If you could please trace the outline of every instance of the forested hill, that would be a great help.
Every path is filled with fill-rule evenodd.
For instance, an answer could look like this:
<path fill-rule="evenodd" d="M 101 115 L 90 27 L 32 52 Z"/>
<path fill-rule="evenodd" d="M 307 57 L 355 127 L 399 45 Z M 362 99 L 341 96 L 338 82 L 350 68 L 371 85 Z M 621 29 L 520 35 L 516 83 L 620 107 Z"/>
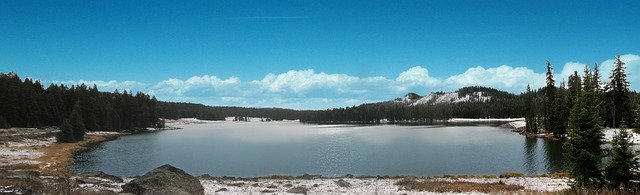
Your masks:
<path fill-rule="evenodd" d="M 63 120 L 70 117 L 73 112 L 80 116 L 84 128 L 91 131 L 110 131 L 133 130 L 162 126 L 157 113 L 157 100 L 143 93 L 132 94 L 125 91 L 119 93 L 99 92 L 96 86 L 88 87 L 84 84 L 68 87 L 64 85 L 51 84 L 45 89 L 39 81 L 27 78 L 23 80 L 15 73 L 4 74 L 0 72 L 0 128 L 15 127 L 27 127 L 60 126 Z"/>
<path fill-rule="evenodd" d="M 462 88 L 454 92 L 435 92 L 424 96 L 420 96 L 415 93 L 409 93 L 403 98 L 399 98 L 393 101 L 365 104 L 352 107 L 331 109 L 320 111 L 305 113 L 300 121 L 316 123 L 355 123 L 376 124 L 384 121 L 392 123 L 428 123 L 438 120 L 444 120 L 452 118 L 512 118 L 524 116 L 524 99 L 522 95 L 517 95 L 491 88 L 474 86 Z"/>

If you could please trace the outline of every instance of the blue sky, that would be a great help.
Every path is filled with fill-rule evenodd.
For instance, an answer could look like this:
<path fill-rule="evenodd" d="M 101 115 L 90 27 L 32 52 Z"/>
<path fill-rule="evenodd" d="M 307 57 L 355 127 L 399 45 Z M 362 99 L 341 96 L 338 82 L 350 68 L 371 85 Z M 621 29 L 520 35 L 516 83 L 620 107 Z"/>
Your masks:
<path fill-rule="evenodd" d="M 131 89 L 151 93 L 161 100 L 198 102 L 213 105 L 225 105 L 313 109 L 355 105 L 360 103 L 392 99 L 410 92 L 425 94 L 432 91 L 451 90 L 470 85 L 484 85 L 516 93 L 522 92 L 528 82 L 535 87 L 541 86 L 545 60 L 553 62 L 559 80 L 585 64 L 602 63 L 605 75 L 614 55 L 622 55 L 627 64 L 632 90 L 640 89 L 640 1 L 350 1 L 65 1 L 0 0 L 0 72 L 11 71 L 49 83 L 97 83 L 102 90 Z"/>

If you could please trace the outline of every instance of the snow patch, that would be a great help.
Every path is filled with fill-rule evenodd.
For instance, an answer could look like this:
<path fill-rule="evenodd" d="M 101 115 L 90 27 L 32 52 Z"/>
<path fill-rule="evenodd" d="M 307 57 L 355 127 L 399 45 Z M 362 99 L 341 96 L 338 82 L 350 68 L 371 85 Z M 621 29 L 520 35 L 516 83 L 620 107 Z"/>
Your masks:
<path fill-rule="evenodd" d="M 53 137 L 43 139 L 30 139 L 26 138 L 18 142 L 4 142 L 0 147 L 0 166 L 8 165 L 25 164 L 39 164 L 40 162 L 36 160 L 44 155 L 43 152 L 36 150 L 39 148 L 45 147 L 52 144 L 57 140 Z"/>
<path fill-rule="evenodd" d="M 446 103 L 450 103 L 473 102 L 486 102 L 491 100 L 491 96 L 488 96 L 486 92 L 473 92 L 472 94 L 468 94 L 460 98 L 458 92 L 442 93 L 432 93 L 417 100 L 411 104 L 411 106 L 422 105 L 432 105 Z"/>
<path fill-rule="evenodd" d="M 522 122 L 522 126 L 526 125 L 524 122 L 525 119 L 523 118 L 486 118 L 482 119 L 464 118 L 452 118 L 448 120 L 447 121 L 447 122 L 452 123 L 461 122 L 459 123 L 474 122 L 519 122 L 516 124 L 520 125 L 520 121 Z"/>
<path fill-rule="evenodd" d="M 621 130 L 619 129 L 608 128 L 603 130 L 605 142 L 610 142 L 612 141 L 614 136 Z M 630 141 L 634 144 L 640 144 L 640 134 L 638 134 L 634 132 L 630 129 L 627 129 L 627 130 L 632 136 Z"/>
<path fill-rule="evenodd" d="M 200 180 L 204 188 L 206 194 L 250 194 L 263 193 L 286 194 L 289 189 L 299 187 L 303 187 L 308 189 L 308 194 L 456 194 L 452 192 L 446 193 L 441 193 L 418 191 L 411 191 L 400 189 L 395 183 L 401 179 L 386 179 L 366 178 L 362 179 L 348 178 L 343 178 L 343 180 L 349 183 L 351 187 L 339 187 L 336 182 L 340 179 L 318 179 L 308 180 L 300 179 L 288 180 L 266 179 L 260 179 L 256 181 L 205 180 Z M 521 178 L 470 178 L 458 179 L 444 178 L 426 179 L 430 181 L 445 181 L 449 182 L 464 181 L 476 183 L 494 183 L 503 182 L 507 184 L 522 186 L 526 189 L 541 192 L 556 192 L 569 189 L 569 179 L 554 179 L 546 177 L 523 177 Z M 463 194 L 483 194 L 478 192 L 464 192 Z"/>

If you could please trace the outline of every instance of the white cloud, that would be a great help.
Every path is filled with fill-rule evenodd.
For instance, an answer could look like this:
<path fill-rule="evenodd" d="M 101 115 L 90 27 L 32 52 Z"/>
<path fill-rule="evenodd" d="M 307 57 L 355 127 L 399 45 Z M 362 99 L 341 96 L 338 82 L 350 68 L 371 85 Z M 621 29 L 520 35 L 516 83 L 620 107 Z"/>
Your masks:
<path fill-rule="evenodd" d="M 567 62 L 569 63 L 565 63 L 565 64 L 560 74 L 561 75 L 553 75 L 556 77 L 560 76 L 559 78 L 555 78 L 556 81 L 560 82 L 564 79 L 566 81 L 568 81 L 568 78 L 571 74 L 572 76 L 575 70 L 578 74 L 578 75 L 582 76 L 584 75 L 584 71 L 586 64 L 577 62 Z M 594 67 L 589 67 L 590 69 Z"/>
<path fill-rule="evenodd" d="M 411 86 L 422 86 L 429 87 L 438 85 L 441 82 L 440 79 L 434 78 L 430 76 L 429 77 L 428 71 L 427 69 L 420 66 L 416 66 L 400 73 L 396 80 L 399 84 L 405 84 Z"/>
<path fill-rule="evenodd" d="M 439 78 L 431 76 L 427 67 L 419 66 L 412 67 L 399 73 L 394 79 L 389 79 L 382 76 L 362 77 L 344 74 L 316 72 L 312 69 L 300 70 L 292 70 L 281 73 L 270 73 L 258 80 L 243 82 L 237 77 L 231 77 L 224 79 L 212 75 L 194 76 L 184 80 L 173 78 L 166 79 L 154 85 L 147 85 L 134 81 L 72 81 L 56 82 L 70 85 L 84 83 L 91 87 L 94 83 L 103 91 L 112 91 L 116 89 L 139 90 L 157 96 L 160 100 L 204 103 L 211 105 L 221 105 L 263 107 L 278 107 L 302 109 L 320 109 L 358 105 L 362 103 L 390 100 L 409 92 L 424 94 L 435 91 L 452 91 L 465 86 L 485 86 L 516 93 L 524 91 L 528 83 L 535 89 L 545 86 L 545 71 L 538 73 L 526 67 L 514 67 L 507 65 L 502 65 L 495 67 L 487 67 L 479 66 L 470 68 L 462 73 L 443 78 Z M 626 65 L 628 77 L 632 90 L 640 90 L 640 56 L 631 54 L 621 56 Z M 585 64 L 580 62 L 567 62 L 561 67 L 556 67 L 555 75 L 558 84 L 575 71 L 582 75 Z M 607 82 L 613 66 L 613 59 L 608 59 L 600 64 L 600 71 L 603 81 Z"/>
<path fill-rule="evenodd" d="M 146 85 L 142 83 L 135 81 L 123 81 L 119 82 L 115 80 L 106 81 L 100 80 L 95 80 L 91 81 L 81 80 L 76 81 L 72 80 L 68 80 L 70 81 L 53 81 L 53 83 L 68 85 L 76 85 L 84 84 L 88 86 L 89 87 L 93 87 L 94 83 L 101 91 L 115 91 L 116 89 L 121 90 L 134 90 L 136 91 L 141 89 L 145 87 Z"/>
<path fill-rule="evenodd" d="M 450 76 L 446 81 L 447 84 L 453 85 L 457 88 L 467 86 L 485 86 L 513 92 L 523 91 L 528 84 L 533 88 L 543 87 L 545 77 L 543 73 L 536 73 L 532 70 L 525 67 L 518 67 L 514 68 L 507 65 L 502 65 L 494 68 L 484 68 L 480 66 L 474 68 L 470 68 L 465 72 L 461 74 Z"/>
<path fill-rule="evenodd" d="M 351 76 L 344 74 L 327 74 L 323 72 L 316 74 L 312 68 L 307 70 L 291 70 L 287 72 L 276 75 L 271 73 L 266 75 L 261 81 L 252 81 L 252 83 L 267 91 L 272 93 L 291 92 L 298 94 L 303 94 L 311 89 L 324 88 L 332 88 L 342 92 L 347 92 L 346 87 L 358 81 L 358 77 Z"/>
<path fill-rule="evenodd" d="M 221 79 L 215 76 L 203 75 L 205 76 L 194 76 L 184 81 L 179 79 L 173 78 L 168 79 L 157 84 L 153 87 L 152 91 L 155 93 L 171 93 L 179 95 L 183 95 L 184 93 L 197 90 L 208 91 L 221 91 L 227 89 L 231 89 L 241 83 L 240 79 L 236 77 L 231 77 L 227 79 Z"/>

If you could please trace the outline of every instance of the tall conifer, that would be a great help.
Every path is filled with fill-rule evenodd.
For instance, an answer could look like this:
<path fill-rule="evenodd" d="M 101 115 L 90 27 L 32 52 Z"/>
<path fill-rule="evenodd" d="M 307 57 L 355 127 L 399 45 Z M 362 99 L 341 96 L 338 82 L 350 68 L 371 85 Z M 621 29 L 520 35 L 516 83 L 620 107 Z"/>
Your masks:
<path fill-rule="evenodd" d="M 565 142 L 564 149 L 569 161 L 571 175 L 574 179 L 574 187 L 582 188 L 585 187 L 599 187 L 602 185 L 603 177 L 600 169 L 601 165 L 601 159 L 604 151 L 600 148 L 603 143 L 602 122 L 598 114 L 598 105 L 594 97 L 595 93 L 592 80 L 592 75 L 585 66 L 585 74 L 583 80 L 583 87 L 579 95 L 576 100 L 569 119 L 569 140 Z"/>

